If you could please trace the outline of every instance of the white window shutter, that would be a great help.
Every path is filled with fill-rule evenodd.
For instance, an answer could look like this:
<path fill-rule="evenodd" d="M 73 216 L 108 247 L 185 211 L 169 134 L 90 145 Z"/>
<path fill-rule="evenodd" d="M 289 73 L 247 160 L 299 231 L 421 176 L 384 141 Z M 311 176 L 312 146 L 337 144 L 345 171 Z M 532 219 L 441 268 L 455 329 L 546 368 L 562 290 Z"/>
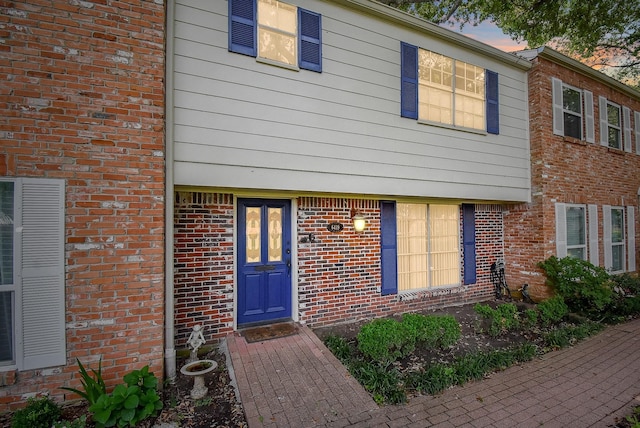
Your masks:
<path fill-rule="evenodd" d="M 563 106 L 563 102 L 562 81 L 556 78 L 552 78 L 552 92 L 553 114 L 553 134 L 564 136 L 564 123 Z"/>
<path fill-rule="evenodd" d="M 636 268 L 636 261 L 635 238 L 635 213 L 634 206 L 627 206 L 627 232 L 628 240 L 627 244 L 628 254 L 628 272 L 635 272 Z"/>
<path fill-rule="evenodd" d="M 64 266 L 64 180 L 52 179 L 21 179 L 19 188 L 21 239 L 21 276 L 20 321 L 22 333 L 19 355 L 19 368 L 26 370 L 66 364 L 65 327 Z"/>
<path fill-rule="evenodd" d="M 588 220 L 589 242 L 589 262 L 596 266 L 599 266 L 598 224 L 597 205 L 590 204 L 588 207 Z"/>
<path fill-rule="evenodd" d="M 634 112 L 635 135 L 636 151 L 637 154 L 640 154 L 640 112 L 635 111 L 637 112 Z"/>
<path fill-rule="evenodd" d="M 599 108 L 600 130 L 600 143 L 604 146 L 608 146 L 608 129 L 607 106 L 607 100 L 605 97 L 599 96 Z"/>
<path fill-rule="evenodd" d="M 585 127 L 585 138 L 587 142 L 591 143 L 595 143 L 595 129 L 594 116 L 593 95 L 591 91 L 583 90 L 584 95 Z"/>
<path fill-rule="evenodd" d="M 622 106 L 623 116 L 623 128 L 624 150 L 627 152 L 631 152 L 632 149 L 631 144 L 631 134 L 632 134 L 630 109 L 628 107 Z"/>
<path fill-rule="evenodd" d="M 567 256 L 567 241 L 566 218 L 566 204 L 562 203 L 555 203 L 556 227 L 556 256 L 559 258 L 563 258 Z"/>
<path fill-rule="evenodd" d="M 612 252 L 611 219 L 611 206 L 607 205 L 603 205 L 603 234 L 604 256 L 604 268 L 608 270 L 612 270 Z"/>

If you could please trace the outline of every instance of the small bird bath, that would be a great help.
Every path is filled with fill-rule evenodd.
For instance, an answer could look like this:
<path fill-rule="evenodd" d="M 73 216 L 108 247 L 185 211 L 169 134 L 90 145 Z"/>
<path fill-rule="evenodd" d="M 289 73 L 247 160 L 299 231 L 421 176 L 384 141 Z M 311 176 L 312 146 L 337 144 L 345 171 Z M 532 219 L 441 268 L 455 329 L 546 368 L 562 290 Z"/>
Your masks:
<path fill-rule="evenodd" d="M 208 390 L 204 382 L 204 376 L 217 368 L 217 362 L 212 360 L 198 360 L 190 362 L 185 365 L 180 369 L 181 373 L 194 378 L 194 385 L 191 391 L 191 398 L 196 399 L 202 398 L 207 394 Z"/>

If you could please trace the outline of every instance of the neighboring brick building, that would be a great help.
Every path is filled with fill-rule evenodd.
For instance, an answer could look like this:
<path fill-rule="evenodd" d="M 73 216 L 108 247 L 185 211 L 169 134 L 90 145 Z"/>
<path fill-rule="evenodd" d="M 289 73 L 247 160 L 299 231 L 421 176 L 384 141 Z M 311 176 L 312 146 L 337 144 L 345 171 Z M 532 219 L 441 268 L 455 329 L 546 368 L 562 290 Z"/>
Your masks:
<path fill-rule="evenodd" d="M 508 284 L 515 289 L 526 283 L 532 286 L 532 294 L 539 299 L 549 294 L 543 274 L 536 264 L 553 255 L 560 257 L 570 254 L 588 260 L 613 272 L 635 272 L 639 263 L 637 243 L 639 238 L 638 207 L 640 195 L 640 93 L 599 72 L 548 48 L 521 52 L 525 58 L 532 60 L 533 66 L 529 72 L 530 137 L 531 149 L 532 201 L 509 209 L 505 214 L 505 250 Z"/>
<path fill-rule="evenodd" d="M 160 376 L 163 370 L 164 275 L 164 57 L 165 9 L 162 1 L 131 0 L 126 2 L 54 1 L 16 1 L 0 3 L 0 295 L 0 412 L 22 406 L 28 397 L 42 393 L 60 399 L 73 396 L 59 387 L 80 385 L 76 358 L 94 369 L 102 357 L 104 376 L 110 387 L 119 382 L 125 373 L 148 364 Z"/>

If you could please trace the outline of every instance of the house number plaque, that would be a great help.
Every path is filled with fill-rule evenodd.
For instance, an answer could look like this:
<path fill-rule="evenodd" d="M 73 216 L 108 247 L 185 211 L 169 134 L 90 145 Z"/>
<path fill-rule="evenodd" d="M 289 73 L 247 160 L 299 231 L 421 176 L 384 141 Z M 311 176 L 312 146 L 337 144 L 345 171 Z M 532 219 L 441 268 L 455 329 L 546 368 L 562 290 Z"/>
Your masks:
<path fill-rule="evenodd" d="M 327 226 L 328 231 L 335 233 L 342 231 L 344 227 L 342 223 L 336 222 L 331 222 L 333 223 L 329 223 Z"/>

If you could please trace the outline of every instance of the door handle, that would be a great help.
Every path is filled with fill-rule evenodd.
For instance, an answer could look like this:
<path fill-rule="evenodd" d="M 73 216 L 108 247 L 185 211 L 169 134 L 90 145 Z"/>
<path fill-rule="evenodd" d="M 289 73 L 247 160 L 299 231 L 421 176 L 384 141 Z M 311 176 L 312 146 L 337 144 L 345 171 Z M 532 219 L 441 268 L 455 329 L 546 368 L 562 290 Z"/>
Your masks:
<path fill-rule="evenodd" d="M 286 263 L 288 273 L 290 276 L 291 270 L 291 261 L 289 258 Z"/>

